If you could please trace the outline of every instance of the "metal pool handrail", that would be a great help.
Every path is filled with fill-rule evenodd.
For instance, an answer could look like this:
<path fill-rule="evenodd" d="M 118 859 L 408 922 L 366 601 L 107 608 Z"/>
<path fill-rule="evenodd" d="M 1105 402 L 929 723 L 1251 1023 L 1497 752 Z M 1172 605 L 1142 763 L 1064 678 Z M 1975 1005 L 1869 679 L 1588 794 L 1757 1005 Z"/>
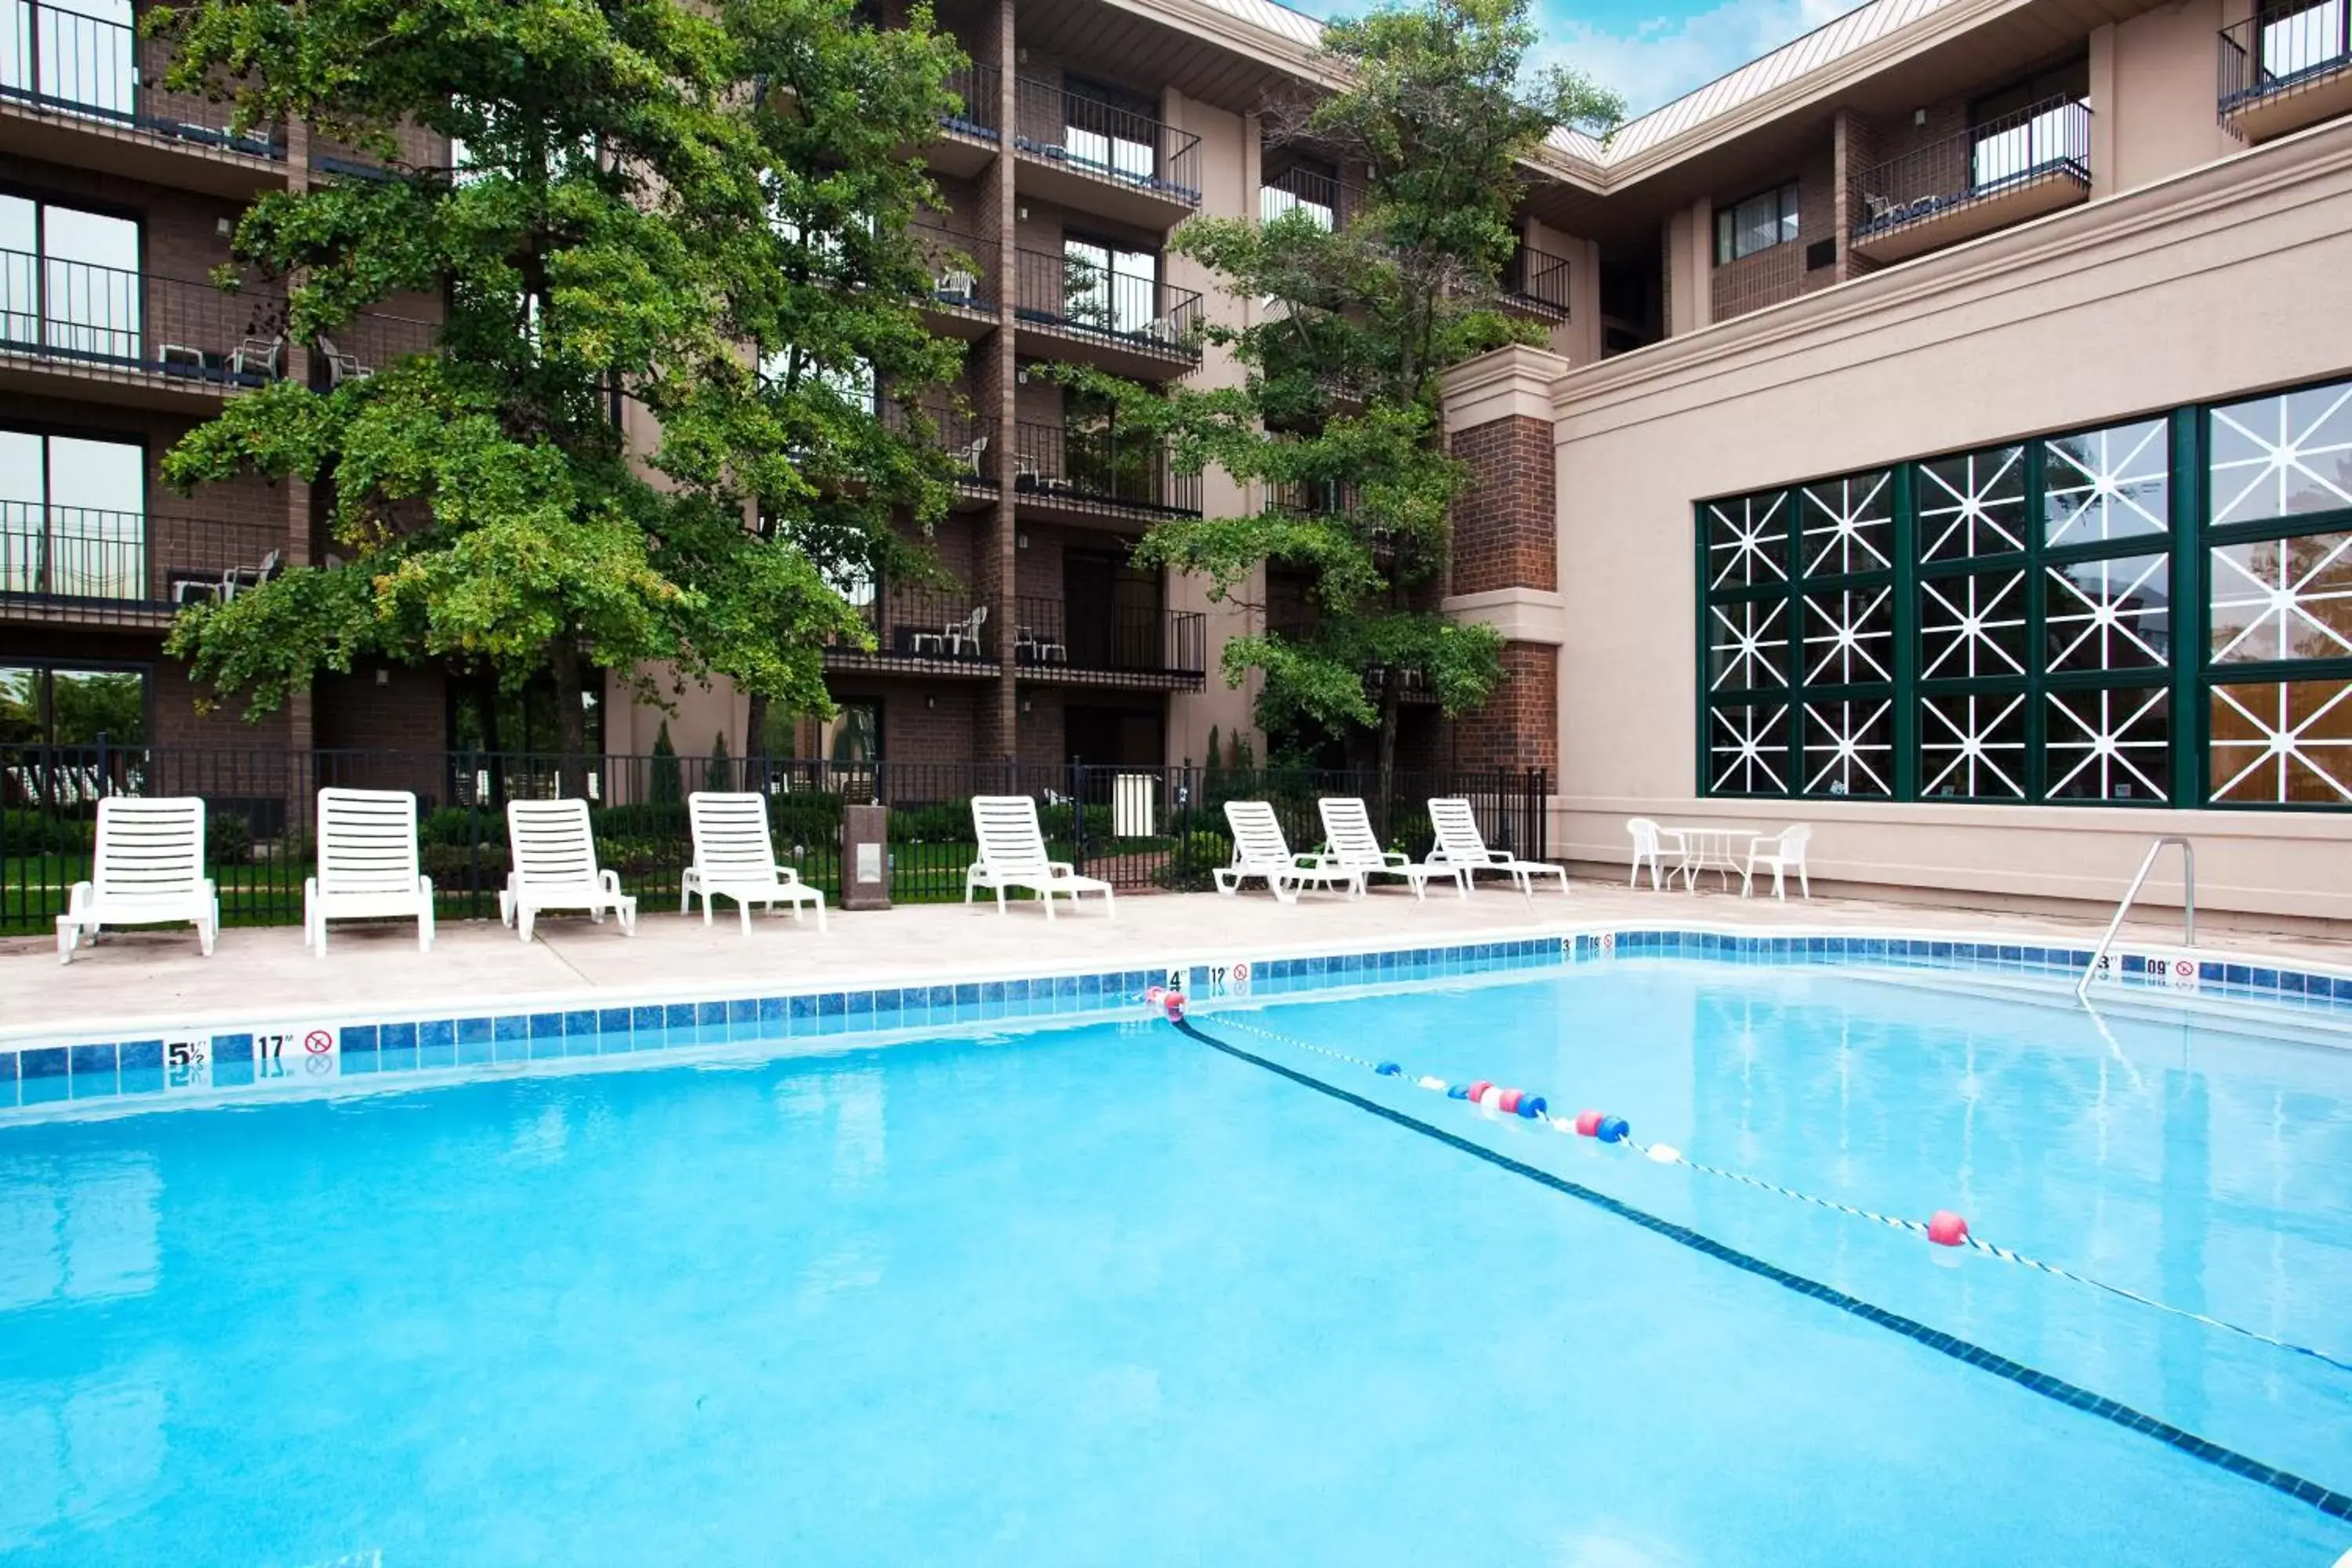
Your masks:
<path fill-rule="evenodd" d="M 2087 989 L 2112 946 L 2131 905 L 2164 847 L 2177 845 L 2183 854 L 2184 914 L 2184 945 L 2194 947 L 2195 916 L 2195 874 L 2193 844 L 2186 837 L 2162 836 L 2151 844 L 2076 987 L 2077 1000 L 2087 1003 Z"/>

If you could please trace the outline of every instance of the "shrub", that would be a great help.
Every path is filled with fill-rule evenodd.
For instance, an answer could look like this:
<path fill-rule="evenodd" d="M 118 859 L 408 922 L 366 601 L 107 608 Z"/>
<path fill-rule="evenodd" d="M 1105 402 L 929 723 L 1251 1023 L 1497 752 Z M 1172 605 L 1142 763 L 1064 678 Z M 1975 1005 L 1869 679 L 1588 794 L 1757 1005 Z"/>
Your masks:
<path fill-rule="evenodd" d="M 482 886 L 492 889 L 502 883 L 509 868 L 509 851 L 504 842 L 487 839 L 480 845 L 478 861 L 470 841 L 464 845 L 429 842 L 424 846 L 420 856 L 424 874 L 434 881 L 437 892 L 445 894 L 466 889 L 478 865 Z"/>
<path fill-rule="evenodd" d="M 1233 842 L 1223 833 L 1198 829 L 1176 843 L 1168 861 L 1154 875 L 1153 879 L 1160 887 L 1176 891 L 1203 891 L 1213 887 L 1213 869 L 1232 863 Z"/>
<path fill-rule="evenodd" d="M 420 820 L 418 833 L 420 843 L 425 846 L 470 846 L 475 840 L 477 812 L 463 806 L 445 806 L 427 813 Z M 502 841 L 503 836 L 495 819 L 486 813 L 481 831 L 486 841 Z"/>
<path fill-rule="evenodd" d="M 734 790 L 732 763 L 723 732 L 715 735 L 710 752 L 705 765 L 702 789 L 711 793 L 726 793 Z"/>
<path fill-rule="evenodd" d="M 691 838 L 688 809 L 681 798 L 666 801 L 615 805 L 591 812 L 593 830 L 601 847 L 606 839 L 686 840 Z"/>
<path fill-rule="evenodd" d="M 87 854 L 94 847 L 94 819 L 66 816 L 20 807 L 0 812 L 0 856 L 16 857 L 48 854 Z"/>
<path fill-rule="evenodd" d="M 207 811 L 205 817 L 205 852 L 207 866 L 216 867 L 250 863 L 253 855 L 254 840 L 250 823 L 244 815 L 225 811 Z"/>
<path fill-rule="evenodd" d="M 649 795 L 652 801 L 663 804 L 680 802 L 683 798 L 682 781 L 676 752 L 664 720 L 659 726 L 651 752 Z"/>
<path fill-rule="evenodd" d="M 844 803 L 839 794 L 825 792 L 797 792 L 769 797 L 769 816 L 773 835 L 785 846 L 831 846 L 838 841 L 844 818 Z"/>

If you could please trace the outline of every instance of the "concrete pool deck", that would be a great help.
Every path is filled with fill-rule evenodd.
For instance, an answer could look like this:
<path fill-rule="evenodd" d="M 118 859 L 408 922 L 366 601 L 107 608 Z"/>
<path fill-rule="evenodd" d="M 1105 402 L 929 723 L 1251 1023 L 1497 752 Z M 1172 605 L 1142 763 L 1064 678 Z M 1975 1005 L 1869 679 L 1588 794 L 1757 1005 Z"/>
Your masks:
<path fill-rule="evenodd" d="M 176 1025 L 270 1015 L 446 1012 L 488 1002 L 654 993 L 693 994 L 971 977 L 1079 967 L 1135 967 L 1421 942 L 1478 940 L 1632 921 L 1760 930 L 1874 930 L 2095 942 L 2105 922 L 1953 906 L 1818 896 L 1811 902 L 1630 889 L 1622 884 L 1578 881 L 1572 897 L 1539 893 L 1532 901 L 1492 881 L 1467 900 L 1436 890 L 1419 904 L 1402 888 L 1383 888 L 1359 900 L 1311 893 L 1286 907 L 1262 893 L 1121 897 L 1114 921 L 1094 901 L 1049 923 L 1035 904 L 1021 903 L 1001 917 L 992 903 L 921 905 L 854 914 L 831 910 L 828 933 L 781 913 L 756 917 L 746 940 L 730 908 L 711 925 L 648 900 L 633 938 L 578 918 L 546 917 L 529 945 L 495 922 L 444 923 L 432 953 L 418 953 L 412 926 L 337 926 L 323 961 L 304 950 L 299 927 L 228 928 L 207 960 L 186 931 L 121 931 L 60 967 L 52 938 L 0 941 L 0 1043 L 106 1026 Z M 2200 930 L 2200 950 L 2352 968 L 2352 931 L 2342 939 L 2239 928 Z M 2178 947 L 2178 911 L 2159 909 L 2126 926 L 2123 942 L 2140 947 Z"/>

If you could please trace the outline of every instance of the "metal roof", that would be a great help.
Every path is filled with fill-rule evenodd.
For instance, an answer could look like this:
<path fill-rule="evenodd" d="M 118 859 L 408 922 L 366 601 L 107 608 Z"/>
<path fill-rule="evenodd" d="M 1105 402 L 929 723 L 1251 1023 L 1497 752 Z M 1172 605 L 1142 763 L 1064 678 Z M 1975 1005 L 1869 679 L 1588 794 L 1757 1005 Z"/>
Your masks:
<path fill-rule="evenodd" d="M 1958 0 L 1869 0 L 1864 4 L 1696 89 L 1622 124 L 1606 140 L 1568 126 L 1555 130 L 1547 141 L 1550 149 L 1601 169 L 1621 163 L 1799 79 L 1940 10 Z M 1270 0 L 1203 0 L 1209 6 L 1297 45 L 1312 47 L 1319 43 L 1323 24 L 1317 18 Z"/>

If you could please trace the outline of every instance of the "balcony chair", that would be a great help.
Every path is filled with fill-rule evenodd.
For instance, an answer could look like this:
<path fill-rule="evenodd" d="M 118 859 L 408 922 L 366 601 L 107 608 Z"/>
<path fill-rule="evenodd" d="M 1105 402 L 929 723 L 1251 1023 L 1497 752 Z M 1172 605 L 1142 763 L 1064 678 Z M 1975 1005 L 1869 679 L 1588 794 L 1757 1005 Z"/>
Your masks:
<path fill-rule="evenodd" d="M 1005 912 L 1007 889 L 1026 888 L 1044 900 L 1048 921 L 1055 919 L 1055 895 L 1066 893 L 1075 910 L 1082 893 L 1099 892 L 1104 898 L 1107 914 L 1115 919 L 1114 889 L 1108 881 L 1076 875 L 1072 862 L 1049 860 L 1034 798 L 1027 796 L 973 796 L 971 810 L 980 858 L 968 868 L 964 900 L 969 906 L 977 889 L 993 889 L 1000 914 Z"/>
<path fill-rule="evenodd" d="M 973 308 L 977 283 L 976 275 L 969 268 L 949 268 L 934 278 L 934 296 L 939 302 L 963 308 Z"/>
<path fill-rule="evenodd" d="M 757 793 L 719 793 L 697 791 L 688 800 L 694 860 L 682 877 L 680 913 L 688 913 L 695 895 L 702 897 L 705 925 L 711 923 L 713 900 L 723 895 L 737 901 L 743 935 L 751 935 L 750 908 L 756 902 L 772 912 L 777 901 L 790 902 L 796 924 L 803 903 L 814 903 L 819 931 L 826 930 L 823 893 L 801 881 L 797 870 L 776 862 L 764 796 Z"/>
<path fill-rule="evenodd" d="M 1471 802 L 1464 797 L 1430 798 L 1428 807 L 1436 842 L 1426 858 L 1429 864 L 1452 866 L 1461 870 L 1465 882 L 1474 886 L 1477 870 L 1498 870 L 1509 876 L 1523 894 L 1532 899 L 1533 882 L 1538 876 L 1557 876 L 1564 897 L 1570 892 L 1566 867 L 1555 863 L 1524 860 L 1507 851 L 1490 850 L 1484 842 Z"/>
<path fill-rule="evenodd" d="M 55 919 L 59 961 L 67 964 L 85 932 L 95 945 L 102 926 L 193 922 L 203 955 L 213 953 L 220 923 L 216 884 L 205 874 L 205 805 L 195 797 L 148 798 L 109 796 L 99 799 L 90 879 L 75 883 L 69 892 L 68 911 Z"/>
<path fill-rule="evenodd" d="M 232 567 L 224 572 L 219 581 L 215 597 L 225 603 L 240 592 L 258 587 L 274 579 L 283 569 L 282 552 L 273 549 L 266 553 L 257 567 Z"/>
<path fill-rule="evenodd" d="M 1359 871 L 1339 866 L 1322 854 L 1291 852 L 1270 802 L 1227 801 L 1223 808 L 1235 847 L 1233 864 L 1213 870 L 1213 879 L 1220 895 L 1234 896 L 1244 880 L 1254 878 L 1265 880 L 1280 903 L 1294 903 L 1309 884 L 1345 890 L 1351 899 L 1363 893 L 1363 877 Z"/>
<path fill-rule="evenodd" d="M 1433 877 L 1453 880 L 1461 898 L 1468 898 L 1471 879 L 1467 868 L 1449 862 L 1414 862 L 1402 852 L 1384 849 L 1371 825 L 1364 801 L 1356 797 L 1324 797 L 1317 803 L 1326 835 L 1326 861 L 1356 873 L 1362 887 L 1375 875 L 1405 879 L 1417 900 L 1425 900 L 1427 884 Z"/>
<path fill-rule="evenodd" d="M 362 381 L 371 377 L 373 372 L 355 355 L 340 352 L 329 338 L 322 335 L 318 338 L 319 351 L 327 366 L 330 388 L 339 387 L 346 383 Z"/>
<path fill-rule="evenodd" d="M 989 445 L 989 437 L 982 435 L 959 447 L 951 449 L 950 457 L 960 471 L 974 479 L 982 477 L 982 458 Z"/>
<path fill-rule="evenodd" d="M 287 343 L 286 339 L 280 335 L 266 339 L 250 337 L 245 338 L 230 358 L 228 368 L 231 379 L 242 382 L 275 382 L 282 377 Z"/>
<path fill-rule="evenodd" d="M 597 865 L 586 800 L 577 798 L 541 801 L 509 800 L 507 809 L 511 863 L 506 888 L 499 894 L 501 922 L 518 927 L 520 940 L 530 942 L 536 915 L 544 910 L 585 910 L 598 924 L 608 910 L 615 915 L 625 934 L 633 935 L 637 900 L 621 891 L 616 873 Z"/>
<path fill-rule="evenodd" d="M 421 873 L 416 797 L 407 791 L 375 791 L 331 787 L 319 790 L 317 874 L 306 879 L 304 890 L 304 933 L 306 945 L 323 960 L 327 947 L 327 923 L 330 919 L 383 917 L 416 920 L 419 952 L 430 951 L 435 935 L 433 883 Z"/>
<path fill-rule="evenodd" d="M 1769 869 L 1772 876 L 1772 892 L 1774 899 L 1785 900 L 1783 873 L 1793 870 L 1799 879 L 1802 898 L 1810 901 L 1810 889 L 1807 868 L 1807 848 L 1812 830 L 1810 825 L 1791 826 L 1778 835 L 1759 836 L 1751 840 L 1743 871 L 1742 897 L 1749 896 L 1753 879 L 1759 869 Z"/>
<path fill-rule="evenodd" d="M 1040 637 L 1031 627 L 1024 626 L 1019 628 L 1016 654 L 1034 664 L 1068 664 L 1068 654 L 1066 643 Z"/>

